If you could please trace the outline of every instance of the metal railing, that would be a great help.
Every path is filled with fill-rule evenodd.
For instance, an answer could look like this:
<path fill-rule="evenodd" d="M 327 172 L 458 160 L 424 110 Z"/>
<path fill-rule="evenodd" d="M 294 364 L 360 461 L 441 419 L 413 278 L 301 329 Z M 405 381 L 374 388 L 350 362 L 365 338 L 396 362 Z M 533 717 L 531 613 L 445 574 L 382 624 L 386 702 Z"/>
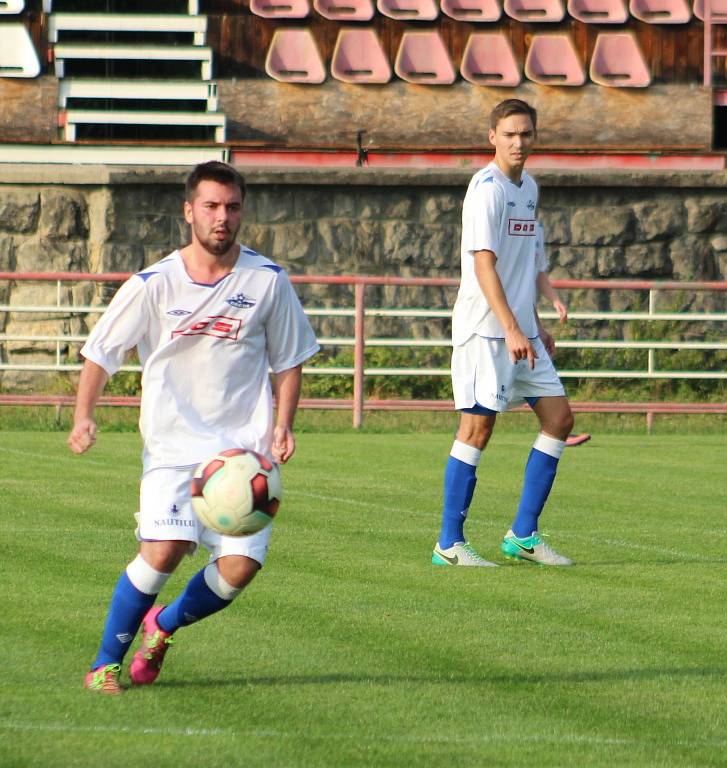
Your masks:
<path fill-rule="evenodd" d="M 450 309 L 367 306 L 366 288 L 388 286 L 452 289 L 452 297 L 459 281 L 445 278 L 417 278 L 370 276 L 314 276 L 294 275 L 291 282 L 301 285 L 349 286 L 353 296 L 341 307 L 305 307 L 309 317 L 350 318 L 353 322 L 353 335 L 320 337 L 321 347 L 353 347 L 353 364 L 349 366 L 304 366 L 304 375 L 341 375 L 353 377 L 353 398 L 350 402 L 355 428 L 361 425 L 364 410 L 370 407 L 386 407 L 385 403 L 398 403 L 401 408 L 419 407 L 416 401 L 392 401 L 366 400 L 364 390 L 365 378 L 371 376 L 449 376 L 449 368 L 397 367 L 373 367 L 365 365 L 365 349 L 375 347 L 451 347 L 450 338 L 419 338 L 368 335 L 366 325 L 377 318 L 419 319 L 436 318 L 447 320 L 451 315 Z M 570 323 L 604 321 L 677 322 L 686 326 L 696 323 L 727 323 L 727 312 L 689 311 L 660 311 L 659 298 L 673 292 L 727 292 L 727 281 L 688 282 L 641 280 L 553 280 L 553 286 L 562 290 L 625 291 L 648 292 L 648 308 L 644 311 L 613 311 L 577 310 L 569 314 Z M 647 350 L 646 368 L 634 370 L 612 369 L 560 369 L 561 378 L 666 379 L 727 379 L 725 370 L 663 370 L 657 366 L 656 354 L 660 350 L 727 350 L 727 341 L 722 333 L 722 340 L 659 339 L 654 340 L 567 338 L 558 340 L 558 349 Z M 67 318 L 103 313 L 105 305 L 70 304 L 65 300 L 69 285 L 85 282 L 116 284 L 128 278 L 129 273 L 22 273 L 0 272 L 0 281 L 25 282 L 35 281 L 55 283 L 55 303 L 43 305 L 0 304 L 0 313 L 36 313 Z M 0 360 L 0 371 L 72 371 L 81 369 L 81 364 L 65 362 L 68 343 L 82 343 L 87 336 L 76 334 L 13 334 L 1 333 L 0 343 L 15 342 L 55 344 L 55 361 L 51 363 L 21 363 Z M 557 317 L 554 312 L 540 312 L 544 320 Z M 121 370 L 138 371 L 140 366 L 128 365 Z M 432 408 L 432 401 L 425 401 Z"/>

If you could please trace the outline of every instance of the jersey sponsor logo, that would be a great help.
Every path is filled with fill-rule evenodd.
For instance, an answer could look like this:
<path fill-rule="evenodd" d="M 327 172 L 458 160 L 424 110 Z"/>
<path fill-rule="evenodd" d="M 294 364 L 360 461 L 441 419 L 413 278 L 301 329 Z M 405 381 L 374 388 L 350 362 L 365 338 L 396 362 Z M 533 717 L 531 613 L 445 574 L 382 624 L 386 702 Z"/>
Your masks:
<path fill-rule="evenodd" d="M 247 296 L 243 293 L 237 293 L 226 300 L 227 303 L 237 308 L 250 308 L 256 305 L 256 300 Z"/>
<path fill-rule="evenodd" d="M 508 221 L 508 235 L 515 236 L 534 237 L 536 232 L 536 223 L 534 220 L 516 219 L 510 218 Z"/>
<path fill-rule="evenodd" d="M 237 340 L 242 324 L 241 318 L 234 318 L 223 316 L 209 316 L 203 320 L 197 322 L 188 328 L 172 332 L 172 338 L 179 336 L 184 336 L 203 335 L 232 340 Z"/>
<path fill-rule="evenodd" d="M 181 309 L 174 309 L 167 311 L 166 315 L 167 314 L 173 316 L 183 316 L 191 314 L 191 312 L 187 310 Z"/>

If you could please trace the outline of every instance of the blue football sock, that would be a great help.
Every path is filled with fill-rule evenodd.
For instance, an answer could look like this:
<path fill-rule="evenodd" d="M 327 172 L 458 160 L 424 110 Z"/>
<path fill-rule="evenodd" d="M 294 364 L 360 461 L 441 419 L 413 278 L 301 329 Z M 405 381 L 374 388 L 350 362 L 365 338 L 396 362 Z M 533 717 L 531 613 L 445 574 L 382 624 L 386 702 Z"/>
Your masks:
<path fill-rule="evenodd" d="M 476 472 L 481 456 L 481 451 L 460 441 L 455 441 L 446 466 L 444 484 L 444 502 L 441 527 L 439 538 L 439 546 L 443 549 L 447 549 L 456 543 L 465 541 L 463 529 L 476 484 Z"/>
<path fill-rule="evenodd" d="M 518 538 L 524 538 L 530 536 L 533 532 L 538 530 L 538 520 L 552 487 L 557 470 L 559 459 L 566 443 L 541 433 L 536 440 L 527 461 L 523 486 L 519 507 L 511 529 Z"/>
<path fill-rule="evenodd" d="M 110 664 L 121 663 L 133 640 L 144 616 L 155 601 L 156 594 L 147 594 L 136 588 L 129 578 L 128 573 L 124 571 L 118 581 L 114 590 L 109 608 L 100 648 L 91 669 Z"/>
<path fill-rule="evenodd" d="M 216 565 L 212 564 L 194 575 L 190 580 L 181 594 L 168 606 L 161 611 L 157 618 L 157 622 L 161 629 L 170 633 L 181 627 L 189 625 L 225 608 L 231 603 L 233 599 L 224 599 L 210 588 L 205 577 L 205 570 L 212 568 L 216 569 Z M 235 594 L 240 591 L 236 589 Z"/>

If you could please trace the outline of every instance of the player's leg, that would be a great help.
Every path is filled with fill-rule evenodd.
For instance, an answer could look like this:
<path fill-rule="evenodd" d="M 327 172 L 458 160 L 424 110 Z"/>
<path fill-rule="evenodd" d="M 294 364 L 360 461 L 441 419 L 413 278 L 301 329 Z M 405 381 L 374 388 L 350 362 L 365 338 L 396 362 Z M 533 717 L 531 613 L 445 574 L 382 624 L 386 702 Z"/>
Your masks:
<path fill-rule="evenodd" d="M 155 542 L 159 552 L 151 552 L 148 542 L 142 542 L 139 553 L 121 575 L 115 587 L 109 607 L 98 653 L 85 680 L 86 688 L 107 693 L 120 693 L 119 676 L 123 659 L 147 612 L 188 548 L 188 542 Z"/>
<path fill-rule="evenodd" d="M 496 413 L 476 407 L 461 411 L 459 426 L 445 469 L 444 484 L 444 500 L 439 537 L 432 556 L 432 563 L 439 565 L 451 564 L 482 565 L 487 564 L 466 542 L 464 527 L 476 484 L 476 472 L 484 449 L 489 441 L 495 424 Z"/>
<path fill-rule="evenodd" d="M 532 407 L 539 418 L 541 429 L 530 452 L 525 469 L 523 486 L 517 514 L 503 542 L 502 550 L 507 556 L 553 565 L 571 565 L 572 561 L 556 553 L 544 543 L 538 533 L 538 521 L 552 488 L 566 439 L 573 427 L 573 416 L 566 396 L 539 397 Z"/>
<path fill-rule="evenodd" d="M 191 578 L 177 598 L 167 606 L 155 606 L 145 615 L 143 623 L 144 632 L 140 648 L 135 654 L 129 671 L 133 685 L 144 685 L 152 683 L 158 676 L 167 651 L 173 641 L 173 634 L 180 628 L 201 620 L 229 606 L 252 580 L 263 565 L 269 544 L 272 526 L 268 526 L 256 534 L 242 537 L 223 536 L 207 529 L 202 532 L 201 540 L 212 552 L 212 561 Z"/>

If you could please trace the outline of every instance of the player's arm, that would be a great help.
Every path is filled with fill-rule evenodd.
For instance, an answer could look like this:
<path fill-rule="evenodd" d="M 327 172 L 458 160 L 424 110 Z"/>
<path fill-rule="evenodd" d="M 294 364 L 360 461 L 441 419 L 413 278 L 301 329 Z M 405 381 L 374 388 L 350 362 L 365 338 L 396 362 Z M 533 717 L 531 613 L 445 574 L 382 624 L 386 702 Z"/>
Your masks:
<path fill-rule="evenodd" d="M 560 322 L 566 322 L 567 318 L 567 306 L 561 300 L 558 293 L 552 285 L 548 275 L 544 270 L 537 273 L 536 281 L 536 285 L 538 293 L 546 297 L 551 303 L 558 313 Z"/>
<path fill-rule="evenodd" d="M 68 438 L 68 445 L 73 452 L 79 454 L 84 453 L 95 443 L 97 426 L 93 417 L 96 404 L 109 378 L 108 374 L 102 367 L 86 358 L 80 377 L 77 394 L 73 426 Z"/>
<path fill-rule="evenodd" d="M 276 419 L 273 437 L 272 452 L 274 460 L 279 463 L 285 463 L 293 454 L 295 450 L 295 438 L 293 432 L 293 426 L 300 394 L 302 375 L 302 365 L 298 365 L 288 369 L 274 374 L 274 389 L 276 401 Z"/>
<path fill-rule="evenodd" d="M 530 369 L 534 368 L 537 355 L 530 341 L 520 328 L 507 300 L 505 292 L 496 269 L 496 254 L 488 250 L 474 251 L 475 274 L 479 285 L 489 305 L 505 332 L 505 340 L 513 364 L 521 359 L 527 359 Z"/>
<path fill-rule="evenodd" d="M 542 323 L 537 310 L 537 307 L 534 307 L 534 313 L 538 330 L 538 333 L 549 356 L 553 356 L 555 352 L 555 341 L 550 333 L 545 328 Z"/>

